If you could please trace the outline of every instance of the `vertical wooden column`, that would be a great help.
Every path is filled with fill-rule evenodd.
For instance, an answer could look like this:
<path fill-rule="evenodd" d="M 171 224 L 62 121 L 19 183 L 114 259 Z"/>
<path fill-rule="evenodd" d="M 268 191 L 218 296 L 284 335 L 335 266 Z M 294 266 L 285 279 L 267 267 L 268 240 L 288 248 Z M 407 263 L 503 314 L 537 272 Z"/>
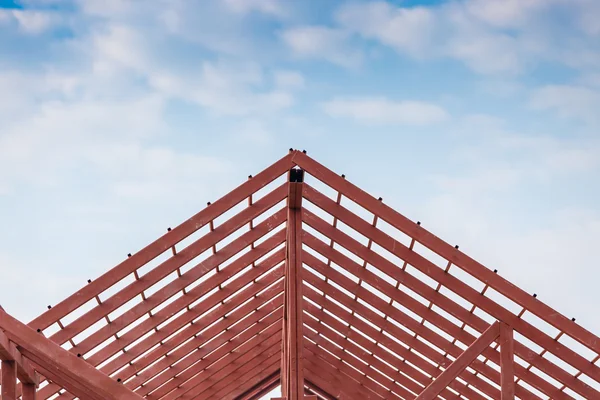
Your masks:
<path fill-rule="evenodd" d="M 505 323 L 500 323 L 500 349 L 501 383 L 501 400 L 515 400 L 514 368 L 514 339 L 513 328 Z"/>
<path fill-rule="evenodd" d="M 304 171 L 300 169 L 291 169 L 289 175 L 288 211 L 286 252 L 284 318 L 283 323 L 282 366 L 281 372 L 282 394 L 287 400 L 300 400 L 304 398 L 302 311 L 302 279 L 301 275 L 302 265 L 301 256 L 302 190 Z"/>
<path fill-rule="evenodd" d="M 32 384 L 23 384 L 22 387 L 22 400 L 36 400 L 36 386 Z"/>
<path fill-rule="evenodd" d="M 1 373 L 2 378 L 1 383 L 1 394 L 3 400 L 17 400 L 16 390 L 17 384 L 17 369 L 16 362 L 12 361 L 2 360 L 1 365 L 2 368 Z"/>

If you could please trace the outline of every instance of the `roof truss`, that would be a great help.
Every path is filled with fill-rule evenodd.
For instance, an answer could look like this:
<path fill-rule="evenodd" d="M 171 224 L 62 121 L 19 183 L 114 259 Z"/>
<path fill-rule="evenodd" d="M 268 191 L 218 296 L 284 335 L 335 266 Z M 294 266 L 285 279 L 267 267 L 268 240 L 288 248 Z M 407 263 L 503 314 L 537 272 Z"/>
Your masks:
<path fill-rule="evenodd" d="M 159 238 L 47 311 L 25 326 L 4 312 L 0 316 L 0 357 L 2 361 L 2 400 L 32 399 L 38 372 L 41 376 L 36 399 L 81 399 L 144 398 L 151 400 L 258 399 L 280 383 L 287 399 L 402 399 L 587 399 L 600 398 L 600 339 L 590 332 L 447 243 L 368 194 L 302 152 L 291 150 L 289 154 Z"/>

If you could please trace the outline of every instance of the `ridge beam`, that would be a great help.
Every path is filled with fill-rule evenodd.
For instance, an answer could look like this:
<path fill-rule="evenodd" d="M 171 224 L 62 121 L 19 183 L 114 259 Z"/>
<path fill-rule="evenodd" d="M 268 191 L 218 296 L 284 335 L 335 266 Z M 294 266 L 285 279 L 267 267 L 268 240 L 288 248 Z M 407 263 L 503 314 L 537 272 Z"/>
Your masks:
<path fill-rule="evenodd" d="M 282 384 L 282 397 L 288 400 L 304 400 L 303 353 L 303 328 L 302 320 L 303 316 L 302 301 L 302 279 L 301 275 L 302 265 L 301 255 L 302 251 L 302 196 L 304 173 L 303 169 L 293 168 L 288 173 L 288 208 L 285 277 L 284 311 L 283 328 L 281 380 Z"/>
<path fill-rule="evenodd" d="M 500 336 L 500 322 L 495 322 L 456 359 L 428 386 L 419 394 L 415 400 L 435 400 L 440 393 L 488 347 Z"/>

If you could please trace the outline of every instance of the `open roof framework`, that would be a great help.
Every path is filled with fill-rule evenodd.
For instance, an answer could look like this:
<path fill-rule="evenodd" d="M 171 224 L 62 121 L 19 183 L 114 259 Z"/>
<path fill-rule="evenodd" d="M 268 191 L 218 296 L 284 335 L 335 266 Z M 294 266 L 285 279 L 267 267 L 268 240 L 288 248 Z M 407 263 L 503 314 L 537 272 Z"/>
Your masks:
<path fill-rule="evenodd" d="M 257 399 L 281 383 L 286 398 L 351 399 L 600 399 L 600 338 L 476 261 L 407 218 L 303 153 L 292 149 L 289 154 L 203 210 L 124 261 L 24 326 L 0 308 L 0 358 L 2 362 L 2 399 L 146 399 L 150 400 Z"/>

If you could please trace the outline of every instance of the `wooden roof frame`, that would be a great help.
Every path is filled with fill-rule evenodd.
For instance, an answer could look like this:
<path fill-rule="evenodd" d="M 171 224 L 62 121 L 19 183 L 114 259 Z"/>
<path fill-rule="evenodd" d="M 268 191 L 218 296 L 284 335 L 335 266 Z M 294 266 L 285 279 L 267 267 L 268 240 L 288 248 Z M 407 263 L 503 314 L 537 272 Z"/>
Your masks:
<path fill-rule="evenodd" d="M 425 229 L 308 156 L 305 152 L 290 149 L 287 155 L 190 218 L 95 280 L 25 325 L 0 309 L 0 358 L 2 362 L 2 400 L 88 399 L 95 400 L 130 399 L 169 400 L 221 399 L 258 399 L 280 383 L 285 399 L 504 399 L 600 399 L 600 338 L 516 286 Z"/>

